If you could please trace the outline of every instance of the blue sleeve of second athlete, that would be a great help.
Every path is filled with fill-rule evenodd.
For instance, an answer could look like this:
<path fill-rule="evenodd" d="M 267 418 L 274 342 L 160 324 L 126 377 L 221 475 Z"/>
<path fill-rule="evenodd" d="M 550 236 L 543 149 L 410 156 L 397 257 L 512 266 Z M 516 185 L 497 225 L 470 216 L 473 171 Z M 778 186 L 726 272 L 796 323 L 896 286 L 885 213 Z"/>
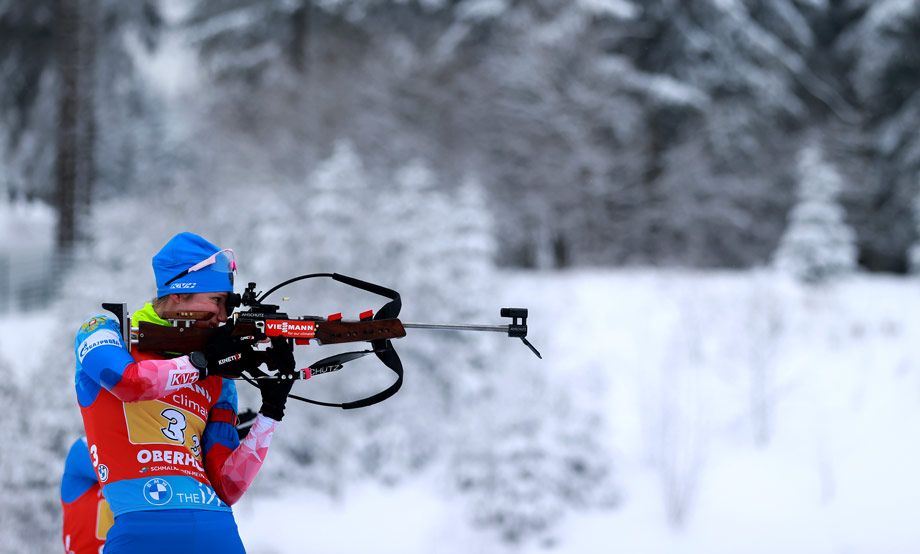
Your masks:
<path fill-rule="evenodd" d="M 66 459 L 61 484 L 61 500 L 65 503 L 73 502 L 96 484 L 97 479 L 85 438 L 80 438 L 73 443 Z"/>

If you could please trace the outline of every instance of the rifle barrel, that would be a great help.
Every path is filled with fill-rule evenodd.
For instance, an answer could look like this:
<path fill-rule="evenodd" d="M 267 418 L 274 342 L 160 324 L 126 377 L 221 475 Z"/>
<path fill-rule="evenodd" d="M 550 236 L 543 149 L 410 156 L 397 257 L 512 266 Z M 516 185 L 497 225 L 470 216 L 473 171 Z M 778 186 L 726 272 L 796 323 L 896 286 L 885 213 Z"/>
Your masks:
<path fill-rule="evenodd" d="M 509 329 L 509 325 L 469 325 L 447 324 L 408 323 L 403 323 L 403 327 L 407 328 L 411 328 L 435 330 L 473 331 L 483 331 L 508 333 Z"/>

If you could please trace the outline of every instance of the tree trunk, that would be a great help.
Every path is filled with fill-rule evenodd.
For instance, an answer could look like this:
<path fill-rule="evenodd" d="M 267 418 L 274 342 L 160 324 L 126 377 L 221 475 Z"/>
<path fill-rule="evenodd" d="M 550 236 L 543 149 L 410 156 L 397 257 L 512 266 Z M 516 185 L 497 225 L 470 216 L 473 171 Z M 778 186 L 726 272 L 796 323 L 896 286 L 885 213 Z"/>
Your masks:
<path fill-rule="evenodd" d="M 76 242 L 87 238 L 80 229 L 79 222 L 89 216 L 95 172 L 95 144 L 96 126 L 94 105 L 96 44 L 98 0 L 57 0 L 55 28 L 59 82 L 55 200 L 58 216 L 56 243 L 59 259 L 66 264 Z"/>
<path fill-rule="evenodd" d="M 301 6 L 292 13 L 290 21 L 292 35 L 289 54 L 293 68 L 299 73 L 304 74 L 308 68 L 308 64 L 307 53 L 311 30 L 310 27 L 311 22 L 310 13 L 312 2 L 304 2 Z"/>
<path fill-rule="evenodd" d="M 59 85 L 57 133 L 56 138 L 57 145 L 55 175 L 55 201 L 58 217 L 56 235 L 56 244 L 59 256 L 66 258 L 72 249 L 75 237 L 75 209 L 79 154 L 78 135 L 79 100 L 79 28 L 80 0 L 58 0 L 57 4 L 55 27 Z"/>
<path fill-rule="evenodd" d="M 79 222 L 89 220 L 93 197 L 94 182 L 96 174 L 95 157 L 96 135 L 96 116 L 95 105 L 98 14 L 98 0 L 79 0 L 81 4 L 80 14 L 79 85 L 78 172 L 75 217 L 75 238 L 79 241 L 85 241 L 89 239 L 86 227 Z"/>

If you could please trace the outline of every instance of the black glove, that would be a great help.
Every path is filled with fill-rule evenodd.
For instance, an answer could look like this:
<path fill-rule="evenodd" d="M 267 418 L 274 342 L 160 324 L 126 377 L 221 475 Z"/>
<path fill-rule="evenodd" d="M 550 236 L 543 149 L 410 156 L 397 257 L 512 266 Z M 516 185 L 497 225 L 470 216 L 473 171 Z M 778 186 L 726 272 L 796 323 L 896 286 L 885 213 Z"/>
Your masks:
<path fill-rule="evenodd" d="M 282 337 L 274 337 L 272 341 L 272 347 L 266 350 L 267 358 L 266 362 L 270 370 L 279 370 L 278 379 L 261 379 L 257 381 L 262 397 L 262 405 L 259 412 L 268 417 L 280 422 L 283 418 L 286 401 L 294 382 L 293 375 L 295 364 L 292 345 Z M 283 378 L 290 375 L 289 379 Z"/>
<path fill-rule="evenodd" d="M 293 347 L 285 337 L 272 337 L 271 342 L 272 346 L 265 351 L 266 357 L 266 362 L 269 370 L 277 370 L 289 374 L 294 372 L 296 362 L 293 351 Z"/>
<path fill-rule="evenodd" d="M 203 353 L 207 363 L 203 368 L 196 364 L 199 369 L 201 379 L 210 375 L 218 375 L 232 377 L 239 377 L 243 370 L 251 369 L 257 365 L 251 345 L 232 335 L 233 328 L 230 324 L 219 327 L 207 344 Z M 190 357 L 194 365 L 195 353 L 191 353 Z"/>

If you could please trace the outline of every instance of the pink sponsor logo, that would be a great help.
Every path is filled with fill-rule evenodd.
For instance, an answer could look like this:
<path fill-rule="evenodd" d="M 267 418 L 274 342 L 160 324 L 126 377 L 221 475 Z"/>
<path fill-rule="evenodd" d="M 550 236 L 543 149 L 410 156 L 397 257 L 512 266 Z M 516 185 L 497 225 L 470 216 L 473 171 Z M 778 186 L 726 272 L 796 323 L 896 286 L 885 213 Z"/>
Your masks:
<path fill-rule="evenodd" d="M 198 381 L 199 373 L 197 369 L 177 369 L 169 371 L 167 390 L 173 390 L 188 386 Z"/>

